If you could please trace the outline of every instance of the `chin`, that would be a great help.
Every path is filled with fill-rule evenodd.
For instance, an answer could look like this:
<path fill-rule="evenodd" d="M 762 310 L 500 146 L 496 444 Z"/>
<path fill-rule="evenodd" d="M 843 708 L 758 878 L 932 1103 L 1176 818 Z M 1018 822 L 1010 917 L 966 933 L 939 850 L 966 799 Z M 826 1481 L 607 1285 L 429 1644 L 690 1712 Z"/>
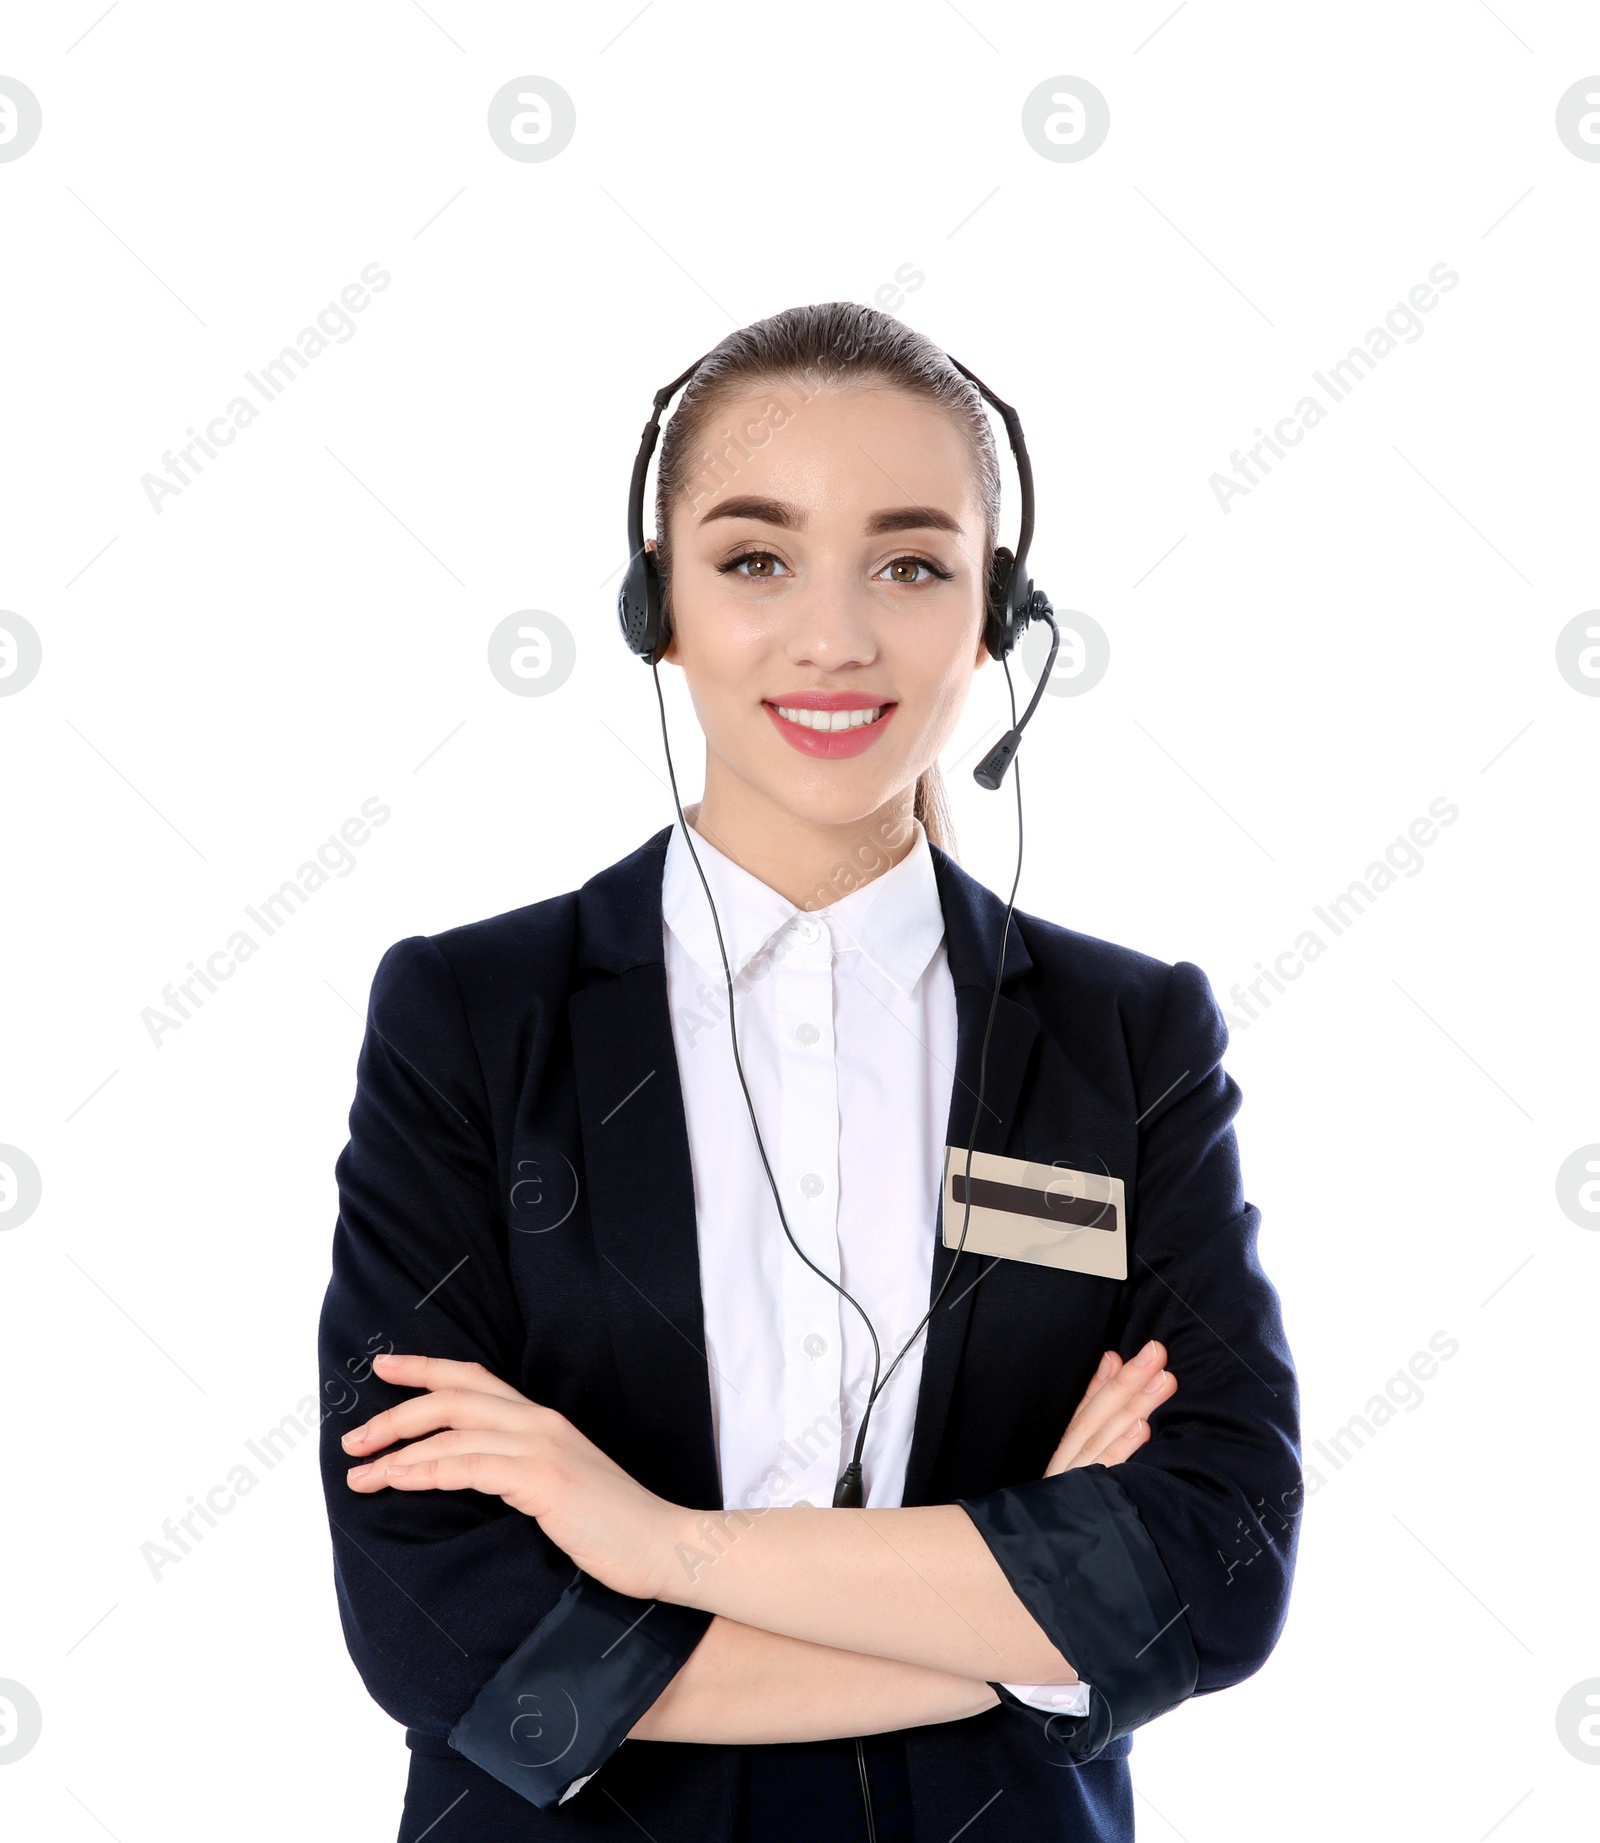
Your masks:
<path fill-rule="evenodd" d="M 768 799 L 798 822 L 820 828 L 843 829 L 866 822 L 912 783 L 896 779 L 886 780 L 874 774 L 869 783 L 862 777 L 851 777 L 850 785 L 823 785 L 767 782 L 764 789 Z"/>
<path fill-rule="evenodd" d="M 894 761 L 878 757 L 877 749 L 860 756 L 832 760 L 809 757 L 771 733 L 764 715 L 754 735 L 740 733 L 738 749 L 710 747 L 724 769 L 761 803 L 795 823 L 812 828 L 845 830 L 863 824 L 914 786 L 918 774 L 896 748 Z"/>

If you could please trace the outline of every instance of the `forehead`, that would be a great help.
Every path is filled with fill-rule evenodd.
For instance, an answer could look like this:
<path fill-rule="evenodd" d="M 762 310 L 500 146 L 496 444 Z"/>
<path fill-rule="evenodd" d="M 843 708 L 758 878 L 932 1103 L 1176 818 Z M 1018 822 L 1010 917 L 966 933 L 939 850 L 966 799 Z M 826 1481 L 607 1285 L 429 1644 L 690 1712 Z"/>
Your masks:
<path fill-rule="evenodd" d="M 976 532 L 983 526 L 983 512 L 976 457 L 970 436 L 949 409 L 890 387 L 816 388 L 792 380 L 744 387 L 715 406 L 690 445 L 674 509 L 702 519 L 720 500 L 756 495 L 784 500 L 814 517 L 859 518 L 886 506 L 905 504 L 936 505 Z"/>

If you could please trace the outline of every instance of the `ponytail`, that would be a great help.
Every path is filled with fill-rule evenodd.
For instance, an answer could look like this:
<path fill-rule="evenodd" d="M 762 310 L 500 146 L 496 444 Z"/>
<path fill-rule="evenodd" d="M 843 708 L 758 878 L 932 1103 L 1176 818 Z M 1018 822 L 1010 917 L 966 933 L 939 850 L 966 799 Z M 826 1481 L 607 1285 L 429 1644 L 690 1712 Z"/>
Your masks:
<path fill-rule="evenodd" d="M 914 816 L 922 825 L 931 844 L 937 846 L 953 858 L 958 856 L 953 822 L 946 788 L 938 765 L 934 764 L 917 778 L 914 796 Z"/>

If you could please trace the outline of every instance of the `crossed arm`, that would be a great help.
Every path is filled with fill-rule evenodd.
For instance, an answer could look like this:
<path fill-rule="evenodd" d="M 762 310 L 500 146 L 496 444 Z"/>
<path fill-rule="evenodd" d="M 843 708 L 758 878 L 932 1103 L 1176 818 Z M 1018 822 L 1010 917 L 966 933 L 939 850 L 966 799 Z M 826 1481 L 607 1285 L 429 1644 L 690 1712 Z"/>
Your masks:
<path fill-rule="evenodd" d="M 760 1743 L 854 1735 L 958 1719 L 995 1705 L 991 1683 L 1072 1683 L 1077 1674 L 1017 1597 L 967 1514 L 957 1505 L 877 1510 L 789 1508 L 704 1513 L 671 1504 L 644 1489 L 558 1413 L 530 1401 L 479 1364 L 395 1354 L 373 1360 L 384 1381 L 423 1390 L 343 1436 L 353 1491 L 478 1489 L 526 1514 L 585 1572 L 622 1594 L 709 1610 L 713 1621 L 686 1664 L 632 1731 L 634 1738 L 709 1743 Z M 1127 1364 L 1107 1351 L 1046 1470 L 1047 1476 L 1084 1464 L 1119 1465 L 1151 1436 L 1147 1417 L 1177 1389 L 1162 1344 L 1152 1342 Z"/>

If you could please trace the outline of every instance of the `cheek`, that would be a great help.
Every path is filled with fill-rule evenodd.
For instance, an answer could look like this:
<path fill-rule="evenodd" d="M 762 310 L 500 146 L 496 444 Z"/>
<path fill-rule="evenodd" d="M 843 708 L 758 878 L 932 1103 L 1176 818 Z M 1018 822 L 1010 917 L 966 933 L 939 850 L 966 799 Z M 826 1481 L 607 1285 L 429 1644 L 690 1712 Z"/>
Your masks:
<path fill-rule="evenodd" d="M 937 689 L 933 715 L 934 722 L 948 733 L 959 717 L 971 688 L 973 671 L 964 665 L 961 669 L 943 678 Z"/>
<path fill-rule="evenodd" d="M 715 594 L 699 597 L 680 619 L 675 613 L 676 662 L 683 668 L 695 709 L 708 733 L 750 705 L 768 650 L 768 638 L 748 611 L 735 605 L 718 606 Z"/>
<path fill-rule="evenodd" d="M 908 696 L 924 714 L 927 727 L 949 726 L 959 714 L 968 695 L 976 668 L 976 645 L 969 646 L 967 628 L 963 625 L 960 632 L 942 636 L 937 648 L 931 644 L 909 652 L 902 664 L 900 680 Z"/>

